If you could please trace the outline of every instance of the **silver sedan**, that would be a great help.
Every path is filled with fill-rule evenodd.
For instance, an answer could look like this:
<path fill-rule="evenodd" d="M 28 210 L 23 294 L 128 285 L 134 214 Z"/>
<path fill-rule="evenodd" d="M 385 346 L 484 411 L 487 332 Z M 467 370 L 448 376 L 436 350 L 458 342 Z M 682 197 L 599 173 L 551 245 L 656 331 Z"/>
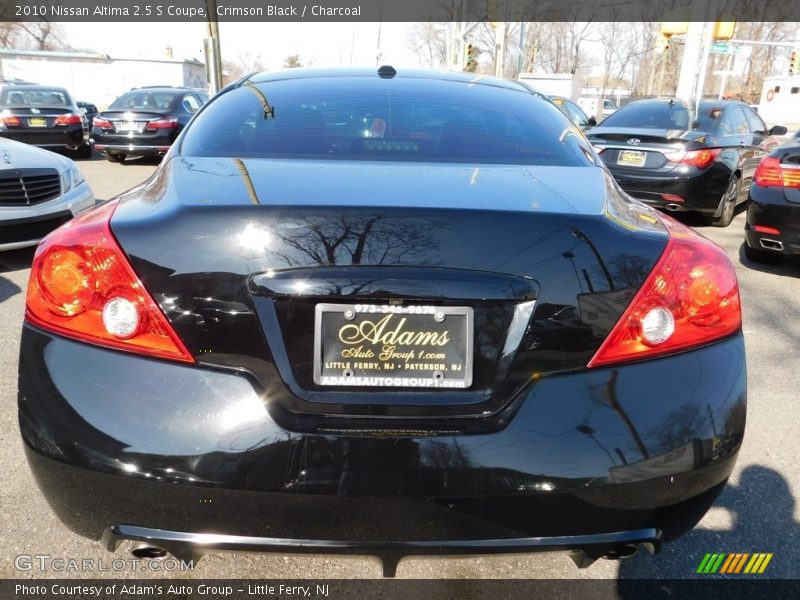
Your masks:
<path fill-rule="evenodd" d="M 94 205 L 95 195 L 75 162 L 68 158 L 36 147 L 6 139 L 0 137 L 0 251 L 35 246 L 45 235 L 83 210 Z"/>

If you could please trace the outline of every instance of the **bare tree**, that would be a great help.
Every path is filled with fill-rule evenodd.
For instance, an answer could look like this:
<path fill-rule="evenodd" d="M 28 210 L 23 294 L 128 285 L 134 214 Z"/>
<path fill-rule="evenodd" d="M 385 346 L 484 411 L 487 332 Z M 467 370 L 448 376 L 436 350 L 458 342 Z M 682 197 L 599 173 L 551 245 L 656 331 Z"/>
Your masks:
<path fill-rule="evenodd" d="M 442 29 L 438 24 L 427 22 L 421 22 L 414 25 L 407 34 L 407 46 L 416 54 L 421 67 L 433 68 L 437 68 L 445 65 L 446 59 L 446 46 L 445 37 Z"/>
<path fill-rule="evenodd" d="M 292 54 L 285 57 L 283 64 L 283 68 L 287 69 L 292 68 L 298 68 L 303 66 L 300 56 L 297 54 Z"/>

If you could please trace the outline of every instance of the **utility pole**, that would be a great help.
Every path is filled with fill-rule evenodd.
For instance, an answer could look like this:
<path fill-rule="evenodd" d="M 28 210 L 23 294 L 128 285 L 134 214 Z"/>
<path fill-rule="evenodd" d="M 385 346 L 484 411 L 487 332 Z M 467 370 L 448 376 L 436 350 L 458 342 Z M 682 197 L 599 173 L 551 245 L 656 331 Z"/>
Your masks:
<path fill-rule="evenodd" d="M 217 11 L 217 0 L 206 0 L 207 15 L 208 21 L 208 39 L 204 41 L 204 46 L 206 62 L 207 74 L 210 95 L 216 94 L 223 86 L 221 53 L 219 35 L 219 29 Z"/>

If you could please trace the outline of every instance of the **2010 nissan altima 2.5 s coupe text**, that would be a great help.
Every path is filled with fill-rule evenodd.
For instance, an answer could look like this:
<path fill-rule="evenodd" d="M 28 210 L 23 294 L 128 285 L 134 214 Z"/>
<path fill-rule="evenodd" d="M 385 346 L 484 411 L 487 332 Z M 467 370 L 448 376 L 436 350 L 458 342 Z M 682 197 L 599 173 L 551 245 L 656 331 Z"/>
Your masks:
<path fill-rule="evenodd" d="M 581 567 L 600 557 L 625 557 L 641 546 L 653 551 L 692 528 L 715 500 L 733 469 L 745 428 L 745 364 L 738 287 L 729 257 L 702 236 L 624 195 L 582 134 L 556 106 L 519 84 L 469 75 L 399 71 L 387 66 L 376 70 L 301 70 L 249 77 L 223 90 L 195 116 L 149 181 L 56 230 L 39 245 L 32 268 L 20 357 L 19 418 L 29 463 L 53 510 L 71 530 L 115 548 L 122 539 L 146 543 L 146 553 L 192 558 L 213 550 L 369 554 L 381 557 L 388 576 L 402 556 L 566 550 Z"/>

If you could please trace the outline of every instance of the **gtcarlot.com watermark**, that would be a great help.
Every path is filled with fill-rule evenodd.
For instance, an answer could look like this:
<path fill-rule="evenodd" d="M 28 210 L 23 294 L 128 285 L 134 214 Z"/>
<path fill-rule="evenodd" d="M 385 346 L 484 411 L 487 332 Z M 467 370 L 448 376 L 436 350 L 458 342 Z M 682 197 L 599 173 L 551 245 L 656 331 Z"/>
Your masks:
<path fill-rule="evenodd" d="M 133 558 L 116 558 L 109 560 L 86 558 L 72 558 L 54 557 L 44 554 L 22 554 L 16 556 L 14 563 L 16 570 L 21 571 L 70 573 L 85 572 L 119 572 L 184 571 L 194 570 L 194 562 L 176 559 L 171 557 L 159 560 L 145 560 Z"/>

